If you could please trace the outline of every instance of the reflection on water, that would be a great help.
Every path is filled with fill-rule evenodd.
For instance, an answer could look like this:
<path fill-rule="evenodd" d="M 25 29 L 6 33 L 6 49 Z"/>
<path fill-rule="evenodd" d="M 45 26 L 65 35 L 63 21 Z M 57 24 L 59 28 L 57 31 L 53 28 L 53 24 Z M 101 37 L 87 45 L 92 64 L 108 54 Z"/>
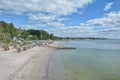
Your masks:
<path fill-rule="evenodd" d="M 52 57 L 51 62 L 51 66 L 52 66 L 50 70 L 51 70 L 51 77 L 55 80 L 68 80 L 70 78 L 72 80 L 120 80 L 120 41 L 118 40 L 78 40 L 74 41 L 62 41 L 62 43 L 68 46 L 73 46 L 78 48 L 75 50 L 60 50 L 55 52 Z M 54 74 L 55 78 L 53 78 L 53 76 Z M 56 75 L 57 74 L 59 75 Z"/>

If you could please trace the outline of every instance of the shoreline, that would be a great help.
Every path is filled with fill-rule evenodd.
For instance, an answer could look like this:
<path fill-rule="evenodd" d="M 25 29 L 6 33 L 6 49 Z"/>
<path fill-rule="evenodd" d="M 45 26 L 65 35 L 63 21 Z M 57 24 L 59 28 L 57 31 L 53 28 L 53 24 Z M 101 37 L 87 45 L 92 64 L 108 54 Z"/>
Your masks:
<path fill-rule="evenodd" d="M 55 50 L 55 48 L 45 47 L 34 47 L 34 48 L 27 51 L 26 51 L 19 53 L 13 53 L 10 51 L 4 52 L 0 51 L 0 65 L 1 63 L 0 67 L 1 71 L 0 72 L 0 80 L 30 80 L 29 78 L 31 77 L 31 80 L 35 80 L 33 79 L 36 77 L 38 77 L 38 78 L 38 79 L 43 80 L 45 79 L 46 73 L 48 76 L 48 73 L 46 71 L 47 68 L 49 64 L 47 61 L 50 61 L 48 60 L 51 54 L 51 52 Z M 60 44 L 59 42 L 55 41 L 55 42 L 49 45 L 50 46 L 59 46 Z M 38 74 L 35 75 L 34 75 L 36 72 Z M 40 76 L 39 78 L 38 75 L 39 73 L 39 76 L 41 75 L 41 78 Z M 34 69 L 36 66 L 36 71 Z M 39 72 L 38 73 L 37 72 L 37 71 L 41 71 Z M 39 67 L 40 65 L 41 67 L 41 68 Z M 33 74 L 31 73 L 35 73 Z M 25 76 L 26 74 L 26 78 Z M 31 76 L 32 74 L 33 76 Z"/>

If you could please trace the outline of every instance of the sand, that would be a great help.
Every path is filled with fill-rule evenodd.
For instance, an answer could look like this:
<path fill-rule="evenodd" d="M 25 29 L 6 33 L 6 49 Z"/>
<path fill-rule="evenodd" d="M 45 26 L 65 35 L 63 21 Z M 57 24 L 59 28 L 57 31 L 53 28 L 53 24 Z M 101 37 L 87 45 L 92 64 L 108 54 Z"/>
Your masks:
<path fill-rule="evenodd" d="M 48 70 L 49 62 L 49 58 L 52 53 L 52 51 L 55 49 L 52 47 L 53 48 L 49 47 L 35 47 L 27 51 L 24 51 L 20 53 L 16 53 L 14 49 L 10 49 L 10 51 L 1 51 L 0 49 L 0 80 L 48 80 Z M 48 45 L 51 46 L 59 46 L 60 43 L 59 42 L 55 42 L 51 44 Z"/>

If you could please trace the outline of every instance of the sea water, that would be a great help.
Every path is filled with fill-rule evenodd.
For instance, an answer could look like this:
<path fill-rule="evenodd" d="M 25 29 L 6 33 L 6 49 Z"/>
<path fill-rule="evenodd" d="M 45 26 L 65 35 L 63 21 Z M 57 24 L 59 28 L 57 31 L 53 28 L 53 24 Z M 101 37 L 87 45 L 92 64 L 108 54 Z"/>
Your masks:
<path fill-rule="evenodd" d="M 74 50 L 56 50 L 51 56 L 49 68 L 49 79 L 52 80 L 120 80 L 120 40 L 69 40 L 65 41 L 59 41 L 66 46 L 70 46 L 75 47 L 77 48 Z"/>

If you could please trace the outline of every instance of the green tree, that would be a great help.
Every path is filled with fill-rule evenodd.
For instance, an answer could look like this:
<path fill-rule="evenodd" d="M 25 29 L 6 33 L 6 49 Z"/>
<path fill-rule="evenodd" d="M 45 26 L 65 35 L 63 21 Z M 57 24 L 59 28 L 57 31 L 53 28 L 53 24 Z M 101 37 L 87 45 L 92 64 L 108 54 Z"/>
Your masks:
<path fill-rule="evenodd" d="M 43 30 L 40 30 L 40 35 L 41 33 L 40 37 L 42 35 L 41 39 L 44 40 L 48 40 L 50 37 L 48 32 Z"/>
<path fill-rule="evenodd" d="M 3 21 L 0 21 L 0 25 L 3 29 L 3 30 L 6 34 L 7 30 L 7 23 Z"/>
<path fill-rule="evenodd" d="M 13 23 L 9 23 L 11 24 L 8 24 L 8 32 L 10 33 L 10 37 L 13 38 L 15 36 L 17 36 L 17 30 L 14 26 Z"/>
<path fill-rule="evenodd" d="M 54 40 L 54 34 L 50 34 L 50 39 L 53 40 Z"/>
<path fill-rule="evenodd" d="M 0 21 L 0 41 L 6 43 L 8 43 L 11 39 L 10 38 L 10 34 L 6 31 L 8 30 L 7 27 L 7 23 L 6 23 L 2 21 Z"/>
<path fill-rule="evenodd" d="M 27 31 L 24 31 L 22 32 L 20 37 L 24 39 L 28 39 L 29 34 L 30 35 Z"/>
<path fill-rule="evenodd" d="M 35 35 L 33 35 L 28 38 L 31 40 L 38 40 L 38 37 Z"/>
<path fill-rule="evenodd" d="M 40 31 L 38 30 L 30 29 L 26 31 L 31 35 L 35 35 L 39 38 L 37 39 L 40 39 Z"/>

